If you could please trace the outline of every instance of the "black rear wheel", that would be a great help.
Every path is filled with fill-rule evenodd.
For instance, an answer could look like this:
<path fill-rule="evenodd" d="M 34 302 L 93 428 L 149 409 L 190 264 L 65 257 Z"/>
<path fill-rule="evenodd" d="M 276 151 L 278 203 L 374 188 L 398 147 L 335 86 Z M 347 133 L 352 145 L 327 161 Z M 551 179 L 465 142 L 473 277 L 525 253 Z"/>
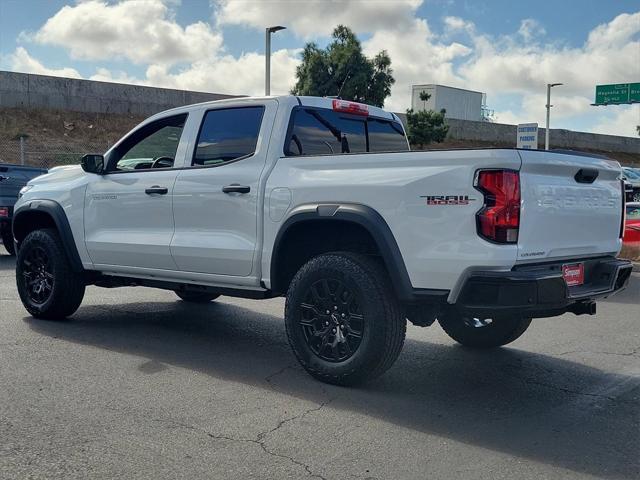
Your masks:
<path fill-rule="evenodd" d="M 81 304 L 85 290 L 85 283 L 82 273 L 73 271 L 57 232 L 51 228 L 30 232 L 21 245 L 16 262 L 16 282 L 19 295 L 24 306 L 31 315 L 38 318 L 53 319 L 62 319 L 74 313 Z"/>
<path fill-rule="evenodd" d="M 176 295 L 181 299 L 186 302 L 195 303 L 208 303 L 218 298 L 221 295 L 215 294 L 199 292 L 181 291 L 175 291 Z"/>
<path fill-rule="evenodd" d="M 4 246 L 9 255 L 15 255 L 15 244 L 14 246 L 13 238 L 10 227 L 6 227 L 8 228 L 0 229 L 0 236 L 2 240 Z"/>
<path fill-rule="evenodd" d="M 324 382 L 343 385 L 351 385 L 377 377 L 389 369 L 400 353 L 405 338 L 406 322 L 396 298 L 384 267 L 376 258 L 359 254 L 338 252 L 320 255 L 307 262 L 295 275 L 288 290 L 285 309 L 285 323 L 289 342 L 298 360 L 308 373 Z"/>
<path fill-rule="evenodd" d="M 455 341 L 465 346 L 475 348 L 495 348 L 513 342 L 525 332 L 531 323 L 532 318 L 511 318 L 507 317 L 495 318 L 480 318 L 465 316 L 452 312 L 450 312 L 437 319 L 444 331 Z"/>

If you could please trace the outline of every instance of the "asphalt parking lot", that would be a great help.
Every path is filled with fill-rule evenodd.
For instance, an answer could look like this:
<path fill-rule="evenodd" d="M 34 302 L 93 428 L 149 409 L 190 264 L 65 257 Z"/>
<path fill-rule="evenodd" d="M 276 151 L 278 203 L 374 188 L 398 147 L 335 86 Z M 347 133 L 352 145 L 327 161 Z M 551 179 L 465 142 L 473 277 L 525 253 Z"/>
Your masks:
<path fill-rule="evenodd" d="M 169 292 L 141 288 L 105 289 L 89 287 L 82 308 L 67 322 L 32 320 L 21 307 L 14 284 L 14 260 L 0 254 L 0 477 L 4 479 L 140 478 L 151 479 L 241 478 L 408 479 L 442 478 L 525 479 L 605 478 L 636 479 L 640 477 L 640 274 L 634 273 L 629 289 L 600 305 L 598 316 L 537 319 L 527 333 L 509 347 L 490 352 L 474 352 L 455 345 L 437 325 L 430 328 L 409 327 L 407 343 L 396 365 L 381 378 L 355 390 L 319 384 L 301 370 L 287 345 L 282 318 L 283 299 L 260 302 L 226 298 L 205 306 L 187 305 Z"/>

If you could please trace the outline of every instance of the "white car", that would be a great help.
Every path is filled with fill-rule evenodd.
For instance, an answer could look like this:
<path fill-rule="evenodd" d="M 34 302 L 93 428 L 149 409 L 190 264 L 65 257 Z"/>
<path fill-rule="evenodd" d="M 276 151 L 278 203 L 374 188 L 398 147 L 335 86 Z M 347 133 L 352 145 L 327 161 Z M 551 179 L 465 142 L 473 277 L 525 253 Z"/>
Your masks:
<path fill-rule="evenodd" d="M 209 302 L 221 295 L 252 298 L 286 297 L 285 322 L 290 344 L 303 367 L 320 381 L 350 385 L 380 375 L 393 364 L 403 345 L 407 320 L 425 327 L 437 320 L 453 339 L 472 348 L 498 347 L 517 339 L 535 317 L 595 313 L 595 300 L 624 288 L 631 273 L 631 264 L 614 258 L 622 246 L 623 206 L 620 164 L 586 155 L 510 149 L 411 151 L 399 118 L 378 108 L 336 99 L 288 96 L 232 99 L 177 108 L 148 118 L 103 155 L 86 155 L 79 167 L 60 169 L 29 182 L 16 206 L 13 232 L 18 249 L 17 286 L 23 304 L 34 317 L 57 319 L 72 315 L 81 304 L 86 285 L 155 287 L 173 291 L 185 302 Z"/>

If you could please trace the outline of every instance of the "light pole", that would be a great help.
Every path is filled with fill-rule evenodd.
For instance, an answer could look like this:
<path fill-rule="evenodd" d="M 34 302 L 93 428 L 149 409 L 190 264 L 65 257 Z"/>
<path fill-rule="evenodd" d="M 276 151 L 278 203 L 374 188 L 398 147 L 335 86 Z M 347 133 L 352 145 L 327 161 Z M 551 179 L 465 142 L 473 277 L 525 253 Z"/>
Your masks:
<path fill-rule="evenodd" d="M 550 103 L 550 96 L 551 88 L 557 86 L 563 85 L 563 83 L 554 83 L 550 84 L 547 84 L 547 95 L 546 114 L 546 118 L 545 141 L 545 150 L 549 150 L 549 135 L 550 113 L 550 109 L 552 106 Z"/>
<path fill-rule="evenodd" d="M 283 26 L 273 26 L 265 28 L 265 95 L 268 96 L 270 95 L 270 74 L 271 52 L 271 34 L 281 30 L 287 29 Z"/>

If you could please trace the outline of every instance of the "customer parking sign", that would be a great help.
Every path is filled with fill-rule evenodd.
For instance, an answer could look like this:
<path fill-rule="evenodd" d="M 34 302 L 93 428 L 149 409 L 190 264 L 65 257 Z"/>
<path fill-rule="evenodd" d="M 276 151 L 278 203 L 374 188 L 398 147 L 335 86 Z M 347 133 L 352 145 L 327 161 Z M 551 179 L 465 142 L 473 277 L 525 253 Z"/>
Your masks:
<path fill-rule="evenodd" d="M 517 143 L 516 147 L 524 149 L 538 149 L 538 123 L 527 123 L 525 124 L 517 124 Z"/>

